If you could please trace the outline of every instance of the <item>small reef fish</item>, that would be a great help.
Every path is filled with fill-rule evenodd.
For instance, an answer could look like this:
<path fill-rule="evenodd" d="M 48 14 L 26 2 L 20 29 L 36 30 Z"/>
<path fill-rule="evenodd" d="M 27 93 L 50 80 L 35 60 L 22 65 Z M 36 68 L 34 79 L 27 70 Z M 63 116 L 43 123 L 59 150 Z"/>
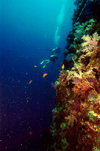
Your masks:
<path fill-rule="evenodd" d="M 51 86 L 47 85 L 47 89 L 48 88 L 52 86 L 50 85 Z"/>
<path fill-rule="evenodd" d="M 32 80 L 30 80 L 29 83 L 30 85 L 32 82 Z"/>
<path fill-rule="evenodd" d="M 30 131 L 29 133 L 30 137 L 32 135 L 32 131 Z"/>
<path fill-rule="evenodd" d="M 47 75 L 47 73 L 44 73 L 43 76 L 44 79 Z"/>
<path fill-rule="evenodd" d="M 35 68 L 38 66 L 34 65 Z"/>
<path fill-rule="evenodd" d="M 63 71 L 64 67 L 64 63 L 61 68 Z"/>

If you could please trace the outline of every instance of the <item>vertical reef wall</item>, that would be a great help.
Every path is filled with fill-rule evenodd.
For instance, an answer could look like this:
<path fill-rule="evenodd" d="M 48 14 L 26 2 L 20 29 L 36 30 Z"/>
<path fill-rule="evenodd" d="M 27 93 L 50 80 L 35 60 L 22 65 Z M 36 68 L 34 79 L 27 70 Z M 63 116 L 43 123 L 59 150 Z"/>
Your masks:
<path fill-rule="evenodd" d="M 65 68 L 59 72 L 59 77 L 55 83 L 54 89 L 56 90 L 56 108 L 52 109 L 53 117 L 53 123 L 50 131 L 52 135 L 51 142 L 51 146 L 47 149 L 50 151 L 85 151 L 100 150 L 100 0 L 76 0 L 75 2 L 76 8 L 72 17 L 73 23 L 73 27 L 66 40 L 67 42 L 66 48 L 64 52 L 64 59 L 63 63 Z"/>

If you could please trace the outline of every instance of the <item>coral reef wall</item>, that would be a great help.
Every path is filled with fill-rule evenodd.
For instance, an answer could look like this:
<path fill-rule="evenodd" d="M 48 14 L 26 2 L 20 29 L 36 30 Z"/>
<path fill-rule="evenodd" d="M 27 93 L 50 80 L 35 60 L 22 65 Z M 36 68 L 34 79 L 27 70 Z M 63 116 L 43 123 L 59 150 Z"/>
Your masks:
<path fill-rule="evenodd" d="M 67 44 L 66 49 L 64 53 L 64 59 L 63 63 L 65 68 L 59 72 L 59 77 L 55 83 L 54 87 L 56 91 L 56 108 L 52 110 L 53 116 L 53 124 L 51 125 L 52 141 L 51 146 L 47 149 L 50 151 L 85 151 L 100 150 L 100 35 L 100 6 L 100 0 L 76 0 L 75 5 L 77 6 L 75 10 L 72 18 L 73 22 L 73 27 L 67 38 Z"/>

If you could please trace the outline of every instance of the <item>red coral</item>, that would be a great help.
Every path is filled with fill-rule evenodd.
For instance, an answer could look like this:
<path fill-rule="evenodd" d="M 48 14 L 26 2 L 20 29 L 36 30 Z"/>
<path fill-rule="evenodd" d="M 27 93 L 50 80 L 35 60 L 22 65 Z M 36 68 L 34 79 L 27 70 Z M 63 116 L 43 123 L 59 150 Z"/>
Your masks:
<path fill-rule="evenodd" d="M 73 104 L 73 108 L 72 106 L 71 110 L 76 110 L 74 111 L 80 110 L 80 105 L 79 101 L 75 101 Z"/>
<path fill-rule="evenodd" d="M 99 92 L 100 94 L 100 85 L 97 85 L 95 88 L 98 94 Z"/>
<path fill-rule="evenodd" d="M 79 95 L 81 94 L 85 94 L 85 92 L 91 89 L 91 86 L 87 83 L 88 82 L 84 80 L 86 79 L 82 79 L 78 82 L 74 84 L 76 85 L 72 88 L 72 91 L 75 91 L 73 92 Z"/>

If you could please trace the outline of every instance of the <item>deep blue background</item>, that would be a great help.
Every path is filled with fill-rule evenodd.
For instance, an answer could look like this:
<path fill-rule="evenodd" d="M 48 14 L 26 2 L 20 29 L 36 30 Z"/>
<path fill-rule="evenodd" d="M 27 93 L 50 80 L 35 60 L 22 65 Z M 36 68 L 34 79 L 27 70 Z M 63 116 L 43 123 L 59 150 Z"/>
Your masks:
<path fill-rule="evenodd" d="M 59 75 L 59 70 L 61 70 L 61 61 L 63 61 L 63 57 L 62 53 L 66 45 L 66 39 L 68 34 L 72 27 L 72 23 L 71 18 L 75 7 L 73 3 L 74 0 L 68 1 L 70 0 L 0 0 L 1 9 L 0 16 L 0 151 L 4 151 L 8 150 L 13 151 L 23 150 L 34 151 L 42 151 L 41 140 L 43 131 L 47 128 L 49 128 L 52 121 L 52 110 L 55 106 L 55 102 L 54 98 L 55 94 L 55 90 L 51 87 L 47 87 L 54 83 Z M 51 49 L 55 48 L 57 46 L 61 47 L 61 52 L 58 56 L 59 58 L 54 65 L 52 63 L 48 64 L 44 70 L 40 64 L 43 59 L 49 59 L 50 53 L 46 48 Z M 58 25 L 59 31 L 60 40 L 58 45 L 54 44 L 54 34 Z M 65 9 L 63 11 L 64 14 L 63 19 L 60 24 L 56 21 L 60 13 L 61 16 L 61 9 L 63 5 Z M 42 78 L 43 72 L 48 74 L 46 78 Z M 29 83 L 30 79 L 34 81 L 30 85 Z M 29 135 L 30 131 L 32 131 L 32 136 Z M 35 64 L 38 68 L 33 68 Z"/>

